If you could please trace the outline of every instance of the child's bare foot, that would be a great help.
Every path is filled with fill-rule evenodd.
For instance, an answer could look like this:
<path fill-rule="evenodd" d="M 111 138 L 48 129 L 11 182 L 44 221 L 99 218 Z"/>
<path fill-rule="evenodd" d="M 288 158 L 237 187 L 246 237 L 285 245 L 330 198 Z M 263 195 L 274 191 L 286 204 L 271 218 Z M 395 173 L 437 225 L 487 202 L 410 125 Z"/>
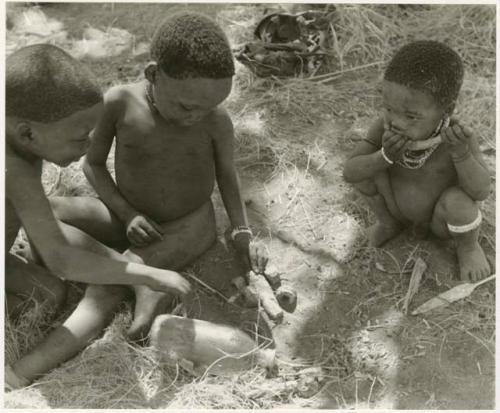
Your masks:
<path fill-rule="evenodd" d="M 476 242 L 471 245 L 457 246 L 457 252 L 459 264 L 461 280 L 467 282 L 475 282 L 491 274 L 490 266 L 482 249 L 478 242 Z"/>
<path fill-rule="evenodd" d="M 402 230 L 401 226 L 395 222 L 390 224 L 378 222 L 371 226 L 367 229 L 368 237 L 368 242 L 369 246 L 376 247 L 380 247 L 386 242 L 398 235 Z"/>
<path fill-rule="evenodd" d="M 174 296 L 170 294 L 154 291 L 144 286 L 135 286 L 136 301 L 134 315 L 134 319 L 130 327 L 127 332 L 128 339 L 132 341 L 142 341 L 147 338 L 152 323 L 157 315 L 166 313 L 172 305 L 174 298 Z"/>
<path fill-rule="evenodd" d="M 14 370 L 10 365 L 6 365 L 4 373 L 4 383 L 5 391 L 11 391 L 25 387 L 26 387 L 30 384 L 28 380 L 16 374 Z"/>

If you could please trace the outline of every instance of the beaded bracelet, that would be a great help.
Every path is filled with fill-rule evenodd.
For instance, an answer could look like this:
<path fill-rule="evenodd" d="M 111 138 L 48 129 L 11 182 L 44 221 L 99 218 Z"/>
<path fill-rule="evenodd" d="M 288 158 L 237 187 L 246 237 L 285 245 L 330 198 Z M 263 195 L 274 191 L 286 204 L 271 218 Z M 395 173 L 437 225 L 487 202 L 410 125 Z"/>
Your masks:
<path fill-rule="evenodd" d="M 234 241 L 235 236 L 241 233 L 246 233 L 252 236 L 253 234 L 251 230 L 248 226 L 237 226 L 239 227 L 235 227 L 231 233 L 231 239 Z"/>
<path fill-rule="evenodd" d="M 391 165 L 394 164 L 394 161 L 393 161 L 387 157 L 387 154 L 386 156 L 383 146 L 380 150 L 381 154 L 385 161 Z"/>

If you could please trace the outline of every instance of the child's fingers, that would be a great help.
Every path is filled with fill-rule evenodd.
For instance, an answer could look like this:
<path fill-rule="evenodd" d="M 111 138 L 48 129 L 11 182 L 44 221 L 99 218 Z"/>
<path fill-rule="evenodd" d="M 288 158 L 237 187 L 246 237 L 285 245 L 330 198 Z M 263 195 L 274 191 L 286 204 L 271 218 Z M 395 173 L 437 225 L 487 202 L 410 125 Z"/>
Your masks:
<path fill-rule="evenodd" d="M 250 266 L 252 270 L 256 273 L 259 273 L 258 252 L 258 247 L 259 246 L 254 243 L 250 243 L 249 246 L 249 256 Z"/>
<path fill-rule="evenodd" d="M 163 228 L 158 224 L 154 221 L 150 219 L 148 219 L 148 222 L 153 226 L 155 231 L 160 234 L 161 237 L 164 233 Z"/>
<path fill-rule="evenodd" d="M 411 140 L 407 139 L 402 145 L 397 153 L 400 154 L 404 153 L 408 149 L 412 142 Z"/>
<path fill-rule="evenodd" d="M 473 134 L 473 133 L 472 129 L 466 126 L 461 125 L 461 129 L 463 133 L 467 138 L 471 138 Z"/>
<path fill-rule="evenodd" d="M 134 233 L 130 233 L 128 237 L 128 238 L 132 245 L 136 246 L 137 247 L 141 247 L 145 246 L 145 244 L 143 240 L 136 234 Z"/>
<path fill-rule="evenodd" d="M 266 247 L 262 242 L 258 242 L 256 243 L 254 248 L 255 248 L 252 254 L 255 258 L 254 257 L 255 265 L 257 270 L 260 274 L 264 273 L 267 264 L 268 258 L 268 252 Z"/>
<path fill-rule="evenodd" d="M 143 244 L 149 242 L 149 236 L 148 234 L 143 228 L 139 227 L 135 227 L 133 233 L 136 238 L 136 239 L 140 240 Z"/>
<path fill-rule="evenodd" d="M 468 136 L 466 136 L 465 132 L 461 126 L 457 124 L 452 127 L 452 128 L 455 135 L 462 143 L 466 143 L 468 140 Z"/>
<path fill-rule="evenodd" d="M 395 134 L 390 137 L 389 137 L 385 143 L 388 145 L 386 146 L 391 146 L 396 148 L 401 146 L 406 142 L 408 138 L 402 136 L 397 134 Z"/>
<path fill-rule="evenodd" d="M 259 273 L 264 273 L 268 262 L 268 257 L 267 252 L 264 252 L 258 256 L 258 265 Z"/>
<path fill-rule="evenodd" d="M 386 143 L 390 144 L 396 142 L 398 139 L 399 135 L 391 131 L 385 131 L 383 135 L 383 142 Z"/>
<path fill-rule="evenodd" d="M 446 143 L 450 144 L 451 145 L 455 145 L 459 143 L 460 143 L 453 130 L 450 126 L 449 128 L 446 128 L 441 134 Z"/>
<path fill-rule="evenodd" d="M 147 234 L 149 239 L 156 241 L 160 240 L 163 238 L 161 233 L 159 233 L 153 225 L 145 225 L 143 229 Z"/>

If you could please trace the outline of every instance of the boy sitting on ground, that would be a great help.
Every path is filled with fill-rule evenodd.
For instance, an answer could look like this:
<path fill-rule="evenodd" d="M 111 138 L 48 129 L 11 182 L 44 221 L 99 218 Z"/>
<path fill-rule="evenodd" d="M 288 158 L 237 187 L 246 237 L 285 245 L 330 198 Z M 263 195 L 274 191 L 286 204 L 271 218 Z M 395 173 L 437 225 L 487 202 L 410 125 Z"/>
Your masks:
<path fill-rule="evenodd" d="M 478 241 L 481 212 L 478 204 L 488 196 L 490 189 L 490 176 L 479 149 L 476 133 L 456 120 L 451 118 L 463 80 L 464 70 L 460 56 L 444 44 L 434 41 L 417 41 L 404 46 L 394 56 L 386 69 L 382 86 L 383 114 L 370 128 L 367 136 L 355 149 L 344 167 L 344 177 L 363 194 L 377 219 L 377 223 L 369 229 L 369 244 L 377 247 L 397 235 L 405 225 L 412 223 L 425 233 L 430 229 L 437 237 L 451 237 L 455 240 L 461 279 L 465 281 L 476 281 L 490 274 L 490 266 Z"/>
<path fill-rule="evenodd" d="M 93 134 L 93 140 L 84 163 L 84 173 L 100 197 L 52 198 L 52 205 L 57 218 L 82 230 L 109 246 L 124 250 L 126 257 L 152 266 L 177 270 L 185 266 L 209 248 L 216 238 L 215 219 L 211 199 L 215 177 L 233 229 L 232 236 L 236 250 L 256 272 L 262 272 L 267 262 L 265 251 L 256 243 L 251 243 L 252 237 L 240 191 L 238 178 L 233 159 L 234 133 L 230 117 L 221 105 L 231 91 L 234 66 L 231 49 L 224 33 L 216 23 L 204 15 L 190 12 L 181 12 L 169 16 L 156 31 L 151 46 L 151 60 L 145 68 L 145 80 L 137 83 L 115 86 L 105 94 L 103 112 Z M 166 311 L 169 297 L 144 286 L 136 287 L 135 319 L 128 332 L 130 340 L 145 337 L 155 316 Z M 116 184 L 105 165 L 114 139 L 116 140 L 115 159 Z"/>
<path fill-rule="evenodd" d="M 34 298 L 57 308 L 64 300 L 66 288 L 63 279 L 98 285 L 89 286 L 73 314 L 59 327 L 49 334 L 45 340 L 12 366 L 6 366 L 5 381 L 7 389 L 21 387 L 73 356 L 101 332 L 108 322 L 115 309 L 125 296 L 127 289 L 116 284 L 137 284 L 146 285 L 155 290 L 187 294 L 190 284 L 177 273 L 128 262 L 126 257 L 107 247 L 77 229 L 58 222 L 54 216 L 41 182 L 42 159 L 64 166 L 79 159 L 88 149 L 90 142 L 89 135 L 103 106 L 102 94 L 94 76 L 83 66 L 62 50 L 54 46 L 41 44 L 22 48 L 6 59 L 6 117 L 5 284 L 7 315 L 14 318 L 27 299 Z M 22 225 L 40 265 L 25 261 L 9 252 Z"/>

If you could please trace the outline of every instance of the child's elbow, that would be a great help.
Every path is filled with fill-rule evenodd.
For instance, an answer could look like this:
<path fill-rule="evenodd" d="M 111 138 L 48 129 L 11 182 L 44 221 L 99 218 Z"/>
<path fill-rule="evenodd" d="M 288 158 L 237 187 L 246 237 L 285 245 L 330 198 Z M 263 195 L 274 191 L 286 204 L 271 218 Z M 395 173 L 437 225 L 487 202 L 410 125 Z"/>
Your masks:
<path fill-rule="evenodd" d="M 342 172 L 343 180 L 350 184 L 355 183 L 355 180 L 353 172 L 348 162 L 344 165 Z"/>
<path fill-rule="evenodd" d="M 487 199 L 490 193 L 490 187 L 488 186 L 487 188 L 475 190 L 471 195 L 474 200 L 479 201 L 483 201 Z"/>

